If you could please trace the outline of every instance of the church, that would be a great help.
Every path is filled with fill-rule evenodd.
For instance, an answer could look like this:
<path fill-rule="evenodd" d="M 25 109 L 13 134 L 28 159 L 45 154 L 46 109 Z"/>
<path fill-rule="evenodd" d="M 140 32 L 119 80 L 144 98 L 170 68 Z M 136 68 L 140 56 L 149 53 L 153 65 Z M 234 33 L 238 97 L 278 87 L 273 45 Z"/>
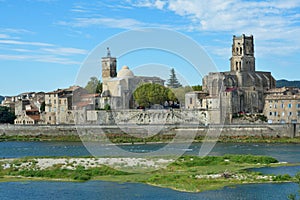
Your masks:
<path fill-rule="evenodd" d="M 233 115 L 239 113 L 262 113 L 264 108 L 265 92 L 276 87 L 276 82 L 270 72 L 256 71 L 254 51 L 254 40 L 253 36 L 245 36 L 244 33 L 241 37 L 233 36 L 232 52 L 232 56 L 230 59 L 230 71 L 224 72 L 212 72 L 205 76 L 202 81 L 203 91 L 187 93 L 186 96 L 185 107 L 188 109 L 201 109 L 209 111 L 211 117 L 210 121 L 217 123 L 221 123 L 224 118 L 228 122 L 231 120 Z"/>
<path fill-rule="evenodd" d="M 116 57 L 112 57 L 109 48 L 107 48 L 107 53 L 106 57 L 102 57 L 102 73 L 103 91 L 101 95 L 101 100 L 100 105 L 104 106 L 106 105 L 110 105 L 111 109 L 129 109 L 137 107 L 133 98 L 133 94 L 136 88 L 138 88 L 141 84 L 146 83 L 154 83 L 158 84 L 163 85 L 165 81 L 157 77 L 137 76 L 130 70 L 128 66 L 123 66 L 121 70 L 117 73 L 117 61 Z"/>

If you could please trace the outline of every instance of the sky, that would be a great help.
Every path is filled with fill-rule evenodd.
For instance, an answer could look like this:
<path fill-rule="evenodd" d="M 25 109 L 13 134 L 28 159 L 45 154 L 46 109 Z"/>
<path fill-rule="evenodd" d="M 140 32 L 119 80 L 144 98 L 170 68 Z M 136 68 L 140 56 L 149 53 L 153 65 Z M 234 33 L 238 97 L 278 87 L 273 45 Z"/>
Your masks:
<path fill-rule="evenodd" d="M 158 28 L 170 30 L 184 35 L 199 44 L 212 60 L 218 71 L 228 71 L 232 40 L 233 35 L 253 35 L 255 40 L 256 70 L 261 71 L 271 71 L 275 79 L 299 80 L 300 46 L 300 0 L 212 0 L 208 1 L 188 0 L 105 0 L 98 1 L 71 0 L 0 0 L 0 95 L 4 96 L 17 95 L 23 92 L 38 91 L 48 92 L 60 88 L 64 88 L 74 85 L 84 62 L 91 53 L 100 44 L 117 35 L 132 30 L 137 30 L 147 28 Z M 189 62 L 172 53 L 149 49 L 133 52 L 118 57 L 118 71 L 124 65 L 128 65 L 138 75 L 148 75 L 155 72 L 158 76 L 160 67 L 167 71 L 173 67 L 181 80 L 189 80 L 187 84 L 194 85 L 201 84 L 201 79 L 204 74 L 199 75 L 194 73 Z M 112 56 L 118 50 L 110 48 Z M 103 55 L 99 55 L 99 64 Z M 120 49 L 124 43 L 120 42 Z M 142 74 L 149 71 L 149 74 Z M 164 74 L 163 78 L 167 78 Z"/>

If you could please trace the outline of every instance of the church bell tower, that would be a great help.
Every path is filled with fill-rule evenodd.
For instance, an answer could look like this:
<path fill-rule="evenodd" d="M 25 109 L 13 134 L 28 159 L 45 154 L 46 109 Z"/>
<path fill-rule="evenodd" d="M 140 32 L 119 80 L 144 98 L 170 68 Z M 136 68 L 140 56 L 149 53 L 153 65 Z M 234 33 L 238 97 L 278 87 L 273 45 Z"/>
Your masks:
<path fill-rule="evenodd" d="M 102 81 L 105 82 L 109 79 L 117 76 L 116 65 L 117 67 L 117 61 L 115 57 L 111 57 L 111 53 L 109 48 L 107 48 L 107 53 L 106 57 L 102 57 Z"/>
<path fill-rule="evenodd" d="M 254 43 L 253 36 L 247 36 L 243 35 L 239 37 L 233 36 L 232 52 L 232 56 L 230 60 L 231 64 L 231 71 L 234 72 L 255 72 L 255 66 L 254 47 Z"/>

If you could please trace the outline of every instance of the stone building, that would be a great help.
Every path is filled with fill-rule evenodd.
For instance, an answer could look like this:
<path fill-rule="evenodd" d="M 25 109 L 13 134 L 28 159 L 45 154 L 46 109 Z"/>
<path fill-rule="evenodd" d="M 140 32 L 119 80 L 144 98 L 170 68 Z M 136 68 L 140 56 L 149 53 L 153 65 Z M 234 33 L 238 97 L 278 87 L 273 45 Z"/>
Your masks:
<path fill-rule="evenodd" d="M 116 69 L 117 67 L 117 59 L 111 56 L 109 49 L 107 50 L 107 56 L 102 58 L 102 73 L 103 91 L 100 104 L 102 109 L 107 103 L 113 109 L 125 109 L 134 108 L 135 104 L 133 98 L 133 93 L 138 86 L 143 83 L 155 83 L 159 84 L 164 85 L 164 80 L 157 77 L 135 76 L 133 72 L 129 68 L 128 66 L 123 66 L 121 70 L 118 73 Z"/>
<path fill-rule="evenodd" d="M 13 97 L 13 98 L 15 105 L 15 112 L 16 118 L 14 121 L 15 124 L 36 124 L 40 122 L 41 120 L 40 116 L 42 103 L 45 101 L 45 93 L 43 92 L 39 92 L 37 93 L 33 92 L 29 92 L 27 93 L 23 93 L 17 96 Z"/>
<path fill-rule="evenodd" d="M 45 94 L 45 111 L 42 116 L 43 122 L 43 123 L 48 124 L 73 124 L 75 123 L 73 114 L 72 109 L 73 111 L 73 98 L 74 94 L 80 94 L 81 92 L 85 94 L 86 92 L 84 89 L 78 86 L 72 86 L 66 89 L 59 89 L 55 91 L 49 92 Z"/>
<path fill-rule="evenodd" d="M 265 103 L 264 114 L 267 118 L 269 123 L 299 123 L 300 121 L 300 90 L 297 88 L 290 88 L 282 87 L 284 88 L 279 88 L 273 89 L 268 91 L 265 99 Z"/>
<path fill-rule="evenodd" d="M 264 105 L 265 92 L 275 87 L 276 83 L 270 72 L 266 72 L 256 71 L 254 52 L 254 41 L 253 36 L 247 36 L 243 35 L 239 37 L 233 36 L 232 52 L 232 56 L 230 60 L 230 71 L 226 72 L 214 72 L 210 73 L 203 78 L 203 90 L 200 96 L 195 99 L 195 92 L 189 93 L 186 96 L 185 107 L 189 109 L 207 109 L 212 117 L 212 123 L 220 123 L 225 118 L 227 122 L 230 122 L 234 114 L 242 112 L 249 113 L 263 113 Z"/>

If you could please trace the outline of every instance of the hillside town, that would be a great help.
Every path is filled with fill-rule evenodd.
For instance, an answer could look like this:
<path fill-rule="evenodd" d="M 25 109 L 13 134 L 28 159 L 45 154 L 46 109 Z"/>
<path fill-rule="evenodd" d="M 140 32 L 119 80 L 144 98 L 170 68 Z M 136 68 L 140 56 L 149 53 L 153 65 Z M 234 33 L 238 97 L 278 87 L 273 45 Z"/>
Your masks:
<path fill-rule="evenodd" d="M 179 109 L 185 112 L 193 112 L 198 111 L 207 118 L 207 123 L 216 124 L 224 122 L 228 124 L 234 123 L 234 119 L 244 116 L 263 116 L 266 118 L 261 123 L 300 123 L 300 88 L 286 87 L 276 88 L 276 82 L 271 73 L 267 72 L 256 71 L 254 51 L 254 40 L 253 36 L 245 36 L 244 34 L 238 37 L 233 35 L 232 52 L 232 56 L 230 59 L 230 71 L 224 72 L 212 72 L 202 78 L 202 91 L 193 91 L 185 93 L 185 102 L 179 102 L 180 106 L 173 109 Z M 75 124 L 82 114 L 87 122 L 93 120 L 96 122 L 100 120 L 98 111 L 105 110 L 127 111 L 136 110 L 139 106 L 133 97 L 134 91 L 142 84 L 147 83 L 165 85 L 165 80 L 158 77 L 137 76 L 132 72 L 128 66 L 124 66 L 117 73 L 117 59 L 111 55 L 110 50 L 107 48 L 107 55 L 101 59 L 102 63 L 102 93 L 90 93 L 85 88 L 78 86 L 73 86 L 48 92 L 27 92 L 14 96 L 6 96 L 1 103 L 1 106 L 9 107 L 15 114 L 16 118 L 13 124 L 20 125 L 24 125 L 47 124 L 51 125 L 64 124 Z M 166 109 L 163 106 L 159 109 Z"/>

